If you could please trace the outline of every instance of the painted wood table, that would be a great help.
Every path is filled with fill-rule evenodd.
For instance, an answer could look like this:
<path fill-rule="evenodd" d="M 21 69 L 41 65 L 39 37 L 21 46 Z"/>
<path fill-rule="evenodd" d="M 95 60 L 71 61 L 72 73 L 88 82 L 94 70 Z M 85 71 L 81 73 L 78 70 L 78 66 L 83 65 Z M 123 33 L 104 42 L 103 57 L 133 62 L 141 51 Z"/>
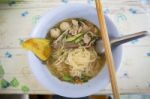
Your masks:
<path fill-rule="evenodd" d="M 23 40 L 29 37 L 32 30 L 37 23 L 41 16 L 48 10 L 57 6 L 64 5 L 70 3 L 82 3 L 94 6 L 94 0 L 0 0 L 0 83 L 0 94 L 19 93 L 42 94 L 50 94 L 54 93 L 47 90 L 40 84 L 38 82 L 34 77 L 29 67 L 26 51 L 22 49 L 20 45 Z M 134 40 L 130 42 L 123 45 L 123 56 L 120 69 L 118 70 L 117 75 L 118 83 L 120 90 L 121 94 L 132 93 L 150 93 L 150 35 L 141 39 Z M 112 20 L 115 24 L 119 30 L 120 34 L 123 35 L 129 34 L 144 30 L 150 31 L 150 0 L 103 0 L 104 7 L 104 11 Z M 106 88 L 96 94 L 110 94 L 111 90 L 110 83 Z"/>

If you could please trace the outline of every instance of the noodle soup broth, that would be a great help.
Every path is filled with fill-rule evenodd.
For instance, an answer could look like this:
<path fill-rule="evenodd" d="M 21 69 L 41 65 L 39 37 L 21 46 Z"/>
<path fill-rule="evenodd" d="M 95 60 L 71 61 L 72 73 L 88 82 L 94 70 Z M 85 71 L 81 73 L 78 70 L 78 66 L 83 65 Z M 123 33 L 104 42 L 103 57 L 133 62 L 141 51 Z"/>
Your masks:
<path fill-rule="evenodd" d="M 50 46 L 52 47 L 52 53 L 48 60 L 47 60 L 45 64 L 46 64 L 52 74 L 56 77 L 62 81 L 68 82 L 71 83 L 75 83 L 77 84 L 87 82 L 92 78 L 98 74 L 103 67 L 105 62 L 105 58 L 104 55 L 100 55 L 96 52 L 95 48 L 95 44 L 96 40 L 101 39 L 98 34 L 100 32 L 96 25 L 84 19 L 80 18 L 73 18 L 69 19 L 66 19 L 58 23 L 49 30 L 46 37 L 50 42 Z"/>

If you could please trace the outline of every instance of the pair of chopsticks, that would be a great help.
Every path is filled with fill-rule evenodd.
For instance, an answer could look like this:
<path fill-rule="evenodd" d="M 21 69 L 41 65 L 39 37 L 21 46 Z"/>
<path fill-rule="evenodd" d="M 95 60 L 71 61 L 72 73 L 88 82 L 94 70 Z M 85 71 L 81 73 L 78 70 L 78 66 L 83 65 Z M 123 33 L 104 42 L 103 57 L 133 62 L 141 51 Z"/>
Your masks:
<path fill-rule="evenodd" d="M 103 12 L 101 0 L 95 0 L 97 12 L 98 17 L 99 21 L 100 29 L 101 33 L 100 31 L 99 35 L 102 36 L 102 40 L 104 44 L 103 43 L 105 51 L 106 61 L 108 65 L 109 76 L 110 78 L 112 89 L 113 94 L 114 98 L 115 99 L 120 99 L 119 91 L 118 90 L 116 78 L 115 74 L 114 63 L 112 55 L 111 48 L 110 44 L 107 30 L 105 21 Z"/>

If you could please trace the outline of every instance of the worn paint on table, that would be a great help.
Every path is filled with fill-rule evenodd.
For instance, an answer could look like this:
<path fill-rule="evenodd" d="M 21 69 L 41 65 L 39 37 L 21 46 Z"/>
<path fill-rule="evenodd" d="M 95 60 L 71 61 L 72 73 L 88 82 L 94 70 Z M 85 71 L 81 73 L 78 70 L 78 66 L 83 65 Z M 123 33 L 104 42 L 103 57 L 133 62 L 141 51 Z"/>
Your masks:
<path fill-rule="evenodd" d="M 25 50 L 22 49 L 20 45 L 25 39 L 29 38 L 30 34 L 35 26 L 39 21 L 43 14 L 53 7 L 60 5 L 64 5 L 70 3 L 82 3 L 87 4 L 91 6 L 94 4 L 94 0 L 49 0 L 13 0 L 11 3 L 10 0 L 0 0 L 0 77 L 2 81 L 2 86 L 9 89 L 7 91 L 4 89 L 0 89 L 0 93 L 32 93 L 49 94 L 53 93 L 45 89 L 35 78 L 29 66 L 27 55 Z M 135 40 L 132 41 L 123 45 L 123 56 L 120 68 L 117 73 L 118 84 L 121 93 L 140 93 L 145 92 L 150 93 L 150 71 L 149 73 L 150 67 L 150 36 L 144 38 Z M 107 0 L 103 0 L 104 8 L 104 13 L 108 15 L 112 20 L 117 27 L 121 35 L 125 35 L 144 30 L 150 30 L 150 24 L 149 15 L 150 17 L 149 4 L 150 4 L 148 0 Z M 109 84 L 105 89 L 98 93 L 111 93 L 111 88 Z"/>

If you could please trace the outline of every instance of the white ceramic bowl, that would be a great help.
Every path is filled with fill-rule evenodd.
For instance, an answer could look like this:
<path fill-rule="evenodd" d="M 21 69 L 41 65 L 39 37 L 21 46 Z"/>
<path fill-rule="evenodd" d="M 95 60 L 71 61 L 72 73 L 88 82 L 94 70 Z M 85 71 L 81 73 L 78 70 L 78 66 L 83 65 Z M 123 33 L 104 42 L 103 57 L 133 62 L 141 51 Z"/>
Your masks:
<path fill-rule="evenodd" d="M 39 82 L 47 89 L 55 93 L 56 94 L 67 97 L 82 97 L 86 96 L 91 95 L 103 89 L 108 85 L 109 81 L 107 66 L 105 66 L 99 74 L 95 77 L 86 83 L 80 84 L 82 85 L 77 85 L 64 82 L 63 82 L 59 80 L 49 72 L 46 66 L 42 64 L 40 60 L 31 52 L 28 53 L 29 59 L 29 63 L 33 73 Z M 54 9 L 49 11 L 44 15 L 42 17 L 37 25 L 34 29 L 31 35 L 31 37 L 38 38 L 45 38 L 46 35 L 49 29 L 57 23 L 65 19 L 70 18 L 80 18 L 80 17 L 88 20 L 92 22 L 96 25 L 98 26 L 98 20 L 96 10 L 94 7 L 86 5 L 80 4 L 66 4 L 66 5 L 55 8 Z M 115 69 L 117 70 L 119 67 L 121 61 L 122 53 L 122 48 L 120 47 L 114 47 L 112 50 L 115 63 Z M 116 28 L 110 19 L 106 16 L 105 17 L 107 26 L 109 34 L 109 36 L 113 38 L 118 36 L 118 32 Z"/>

